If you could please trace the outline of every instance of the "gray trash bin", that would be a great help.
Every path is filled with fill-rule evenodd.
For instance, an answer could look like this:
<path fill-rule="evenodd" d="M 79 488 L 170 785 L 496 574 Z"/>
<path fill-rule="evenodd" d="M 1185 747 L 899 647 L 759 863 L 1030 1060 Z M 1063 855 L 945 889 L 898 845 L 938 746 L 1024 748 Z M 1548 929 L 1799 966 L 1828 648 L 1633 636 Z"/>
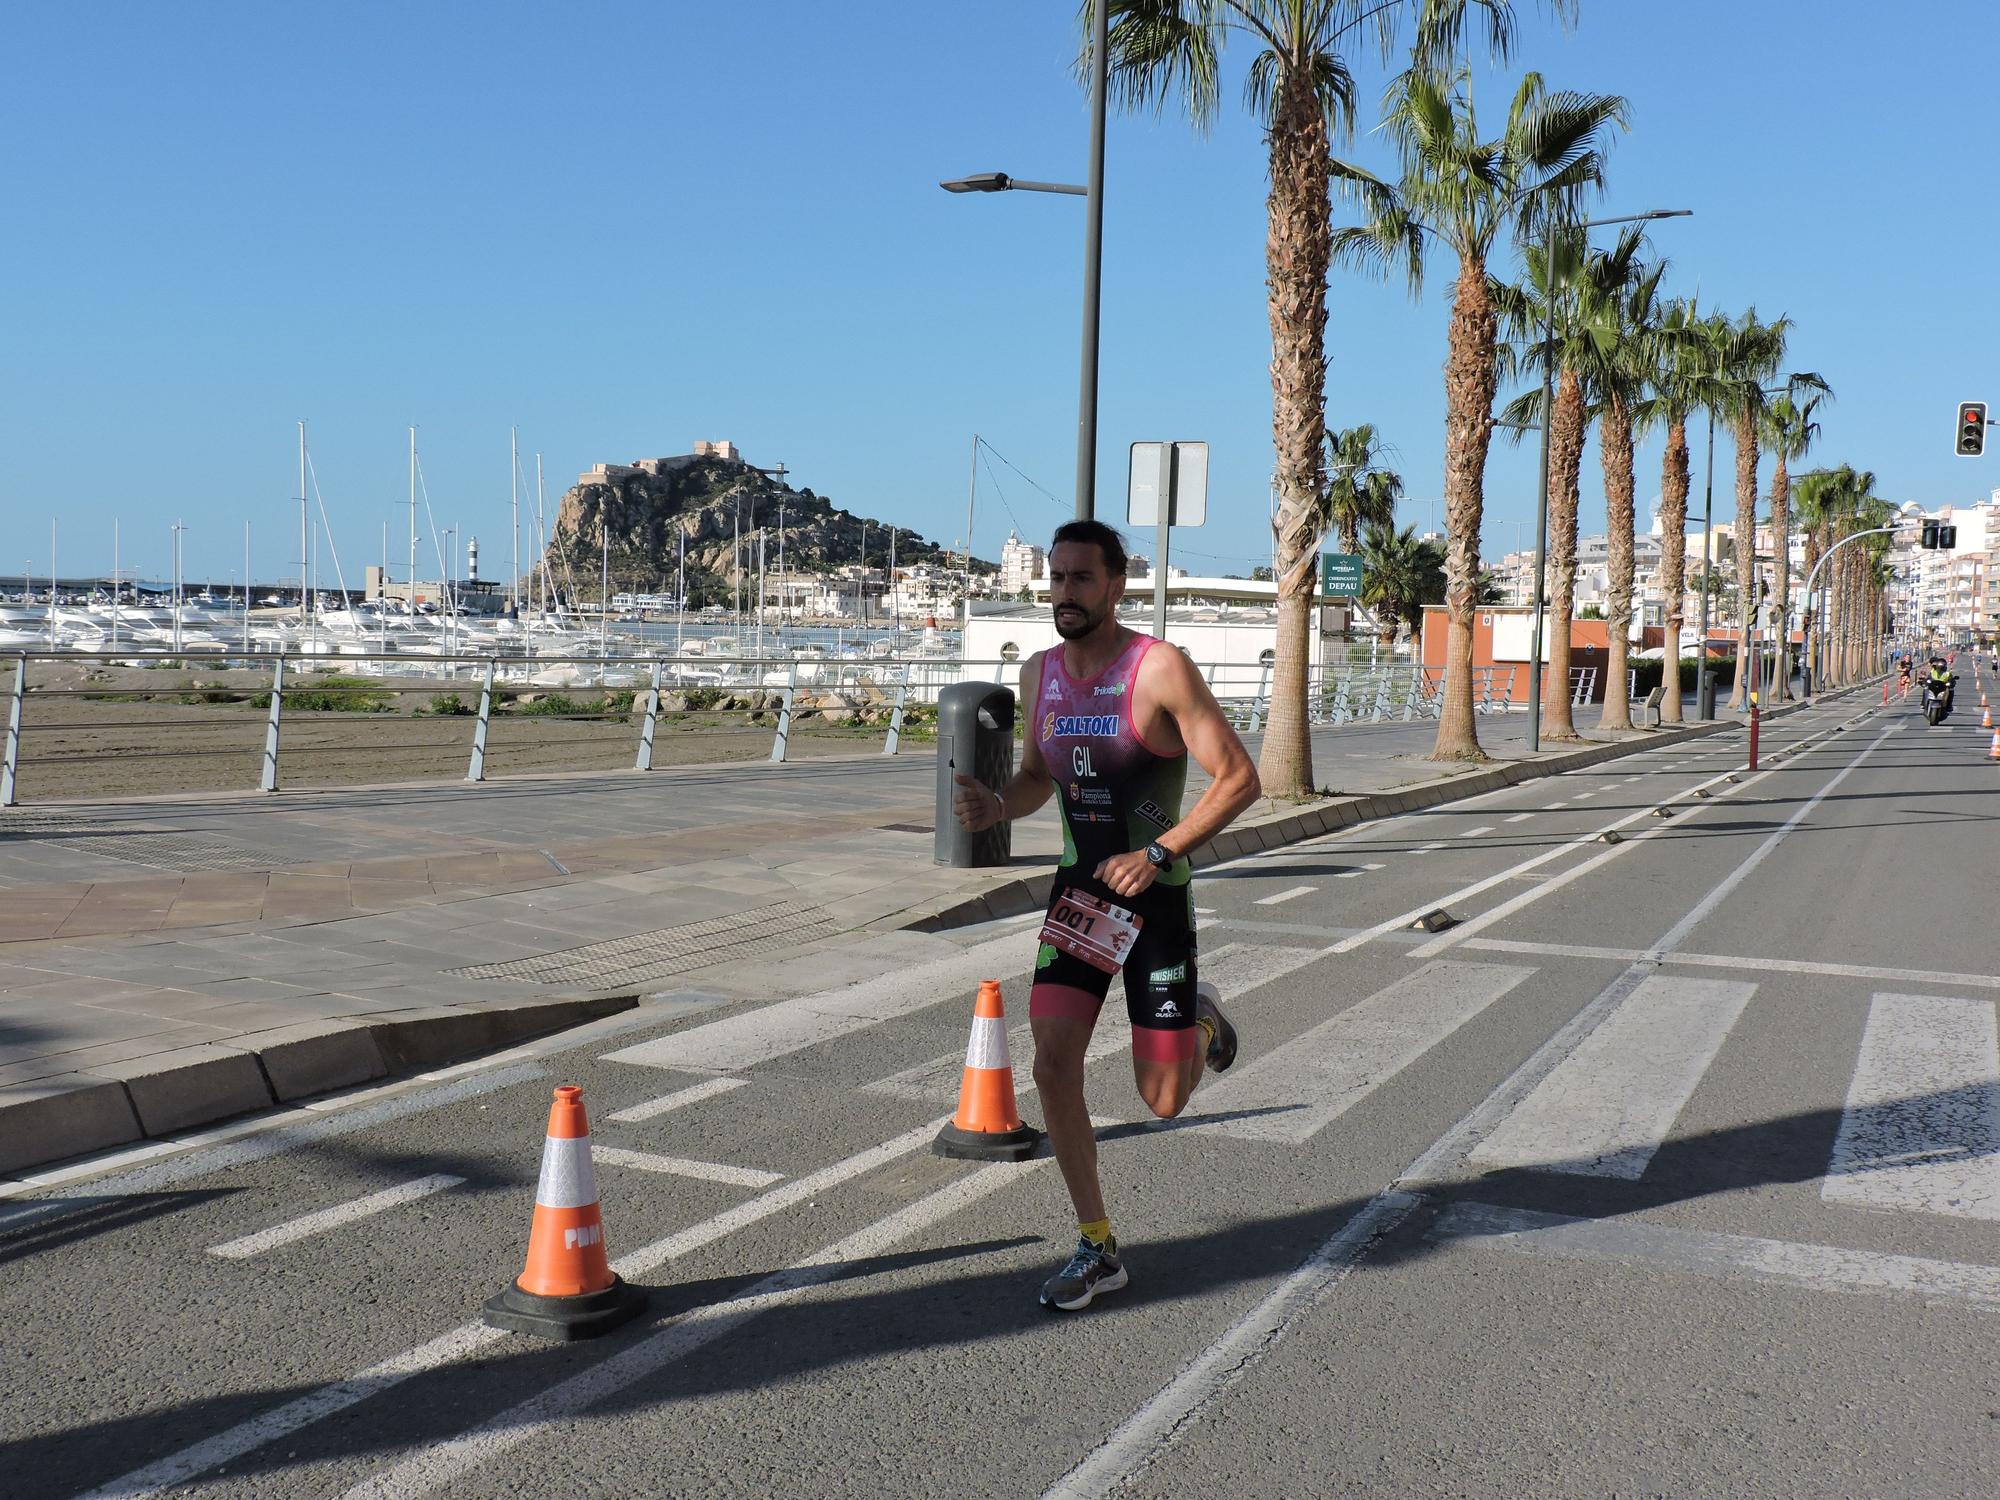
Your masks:
<path fill-rule="evenodd" d="M 966 682 L 945 687 L 939 701 L 934 863 L 956 867 L 988 867 L 1008 864 L 1011 853 L 1011 825 L 1004 821 L 977 835 L 962 829 L 952 811 L 955 773 L 967 774 L 997 792 L 1012 778 L 1015 695 L 1011 689 L 992 682 Z"/>

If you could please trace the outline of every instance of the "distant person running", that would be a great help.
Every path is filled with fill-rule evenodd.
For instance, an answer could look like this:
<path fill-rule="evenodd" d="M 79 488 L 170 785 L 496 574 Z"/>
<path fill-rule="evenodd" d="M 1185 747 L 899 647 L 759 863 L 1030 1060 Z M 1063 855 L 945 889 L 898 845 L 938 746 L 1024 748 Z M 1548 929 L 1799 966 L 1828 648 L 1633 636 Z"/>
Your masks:
<path fill-rule="evenodd" d="M 1216 835 L 1261 793 L 1256 769 L 1196 669 L 1182 652 L 1116 622 L 1128 560 L 1119 534 L 1097 521 L 1073 521 L 1056 529 L 1048 563 L 1053 622 L 1064 644 L 1029 658 L 1020 679 L 1029 702 L 1021 770 L 998 793 L 962 774 L 955 777 L 954 815 L 972 832 L 1033 813 L 1060 785 L 1064 846 L 1042 934 L 1029 1009 L 1036 1050 L 1034 1070 L 1049 1137 L 1079 1220 L 1079 1247 L 1039 1294 L 1042 1305 L 1075 1311 L 1128 1281 L 1105 1206 L 1097 1169 L 1096 1141 L 1084 1097 L 1085 1051 L 1114 973 L 1122 970 L 1138 1092 L 1157 1117 L 1177 1116 L 1208 1066 L 1223 1071 L 1234 1061 L 1238 1041 L 1212 986 L 1197 983 L 1195 925 L 1188 853 Z M 1181 808 L 1190 753 L 1212 782 L 1183 820 Z"/>

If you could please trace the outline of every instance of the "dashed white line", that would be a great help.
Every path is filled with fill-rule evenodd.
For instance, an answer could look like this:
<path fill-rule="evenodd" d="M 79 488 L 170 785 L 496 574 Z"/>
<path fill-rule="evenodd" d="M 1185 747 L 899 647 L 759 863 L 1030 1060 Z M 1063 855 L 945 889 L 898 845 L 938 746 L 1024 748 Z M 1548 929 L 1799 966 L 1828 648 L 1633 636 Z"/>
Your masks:
<path fill-rule="evenodd" d="M 607 1120 L 622 1123 L 636 1123 L 745 1086 L 749 1080 L 732 1077 L 721 1077 L 708 1080 L 608 1115 Z"/>
<path fill-rule="evenodd" d="M 464 1178 L 449 1174 L 436 1174 L 404 1183 L 300 1217 L 244 1237 L 209 1247 L 208 1254 L 227 1259 L 244 1259 L 391 1209 L 463 1183 Z"/>
<path fill-rule="evenodd" d="M 1358 877 L 1366 873 L 1382 869 L 1384 866 L 1380 863 L 1368 863 L 1340 872 L 1333 877 L 1339 879 L 1348 879 Z"/>
<path fill-rule="evenodd" d="M 1319 888 L 1310 884 L 1291 888 L 1267 897 L 1258 898 L 1254 904 L 1268 906 L 1280 904 L 1315 891 Z"/>
<path fill-rule="evenodd" d="M 1483 836 L 1496 831 L 1495 826 L 1487 825 L 1465 830 L 1456 836 L 1462 839 L 1468 839 Z"/>
<path fill-rule="evenodd" d="M 1527 811 L 1507 817 L 1504 821 L 1508 823 L 1516 823 L 1528 820 L 1537 815 L 1532 811 Z"/>
<path fill-rule="evenodd" d="M 1446 842 L 1439 841 L 1420 846 L 1410 851 L 1414 855 L 1426 854 L 1446 847 Z"/>
<path fill-rule="evenodd" d="M 1562 809 L 1568 805 L 1568 801 L 1559 801 L 1546 805 L 1543 811 L 1553 811 Z"/>

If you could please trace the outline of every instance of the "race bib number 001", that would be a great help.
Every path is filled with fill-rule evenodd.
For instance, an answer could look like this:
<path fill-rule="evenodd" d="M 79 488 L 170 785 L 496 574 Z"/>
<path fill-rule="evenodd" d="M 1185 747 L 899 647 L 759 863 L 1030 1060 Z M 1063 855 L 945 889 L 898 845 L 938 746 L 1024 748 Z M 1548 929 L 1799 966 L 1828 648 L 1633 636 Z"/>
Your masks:
<path fill-rule="evenodd" d="M 1049 911 L 1040 940 L 1105 972 L 1115 974 L 1121 970 L 1138 936 L 1143 921 L 1128 910 L 1112 905 L 1082 890 L 1069 890 L 1059 896 Z"/>

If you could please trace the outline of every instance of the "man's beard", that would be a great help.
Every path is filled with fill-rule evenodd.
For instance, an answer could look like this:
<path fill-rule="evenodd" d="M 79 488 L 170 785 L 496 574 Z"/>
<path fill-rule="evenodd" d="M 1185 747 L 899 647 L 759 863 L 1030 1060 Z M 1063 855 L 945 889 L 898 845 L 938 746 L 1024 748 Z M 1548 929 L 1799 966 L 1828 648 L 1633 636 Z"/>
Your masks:
<path fill-rule="evenodd" d="M 1066 620 L 1063 609 L 1057 610 L 1054 615 L 1055 628 L 1062 639 L 1069 641 L 1081 639 L 1093 632 L 1102 621 L 1102 616 L 1094 616 L 1082 606 L 1071 605 L 1066 608 L 1075 610 L 1080 619 L 1073 617 Z"/>

